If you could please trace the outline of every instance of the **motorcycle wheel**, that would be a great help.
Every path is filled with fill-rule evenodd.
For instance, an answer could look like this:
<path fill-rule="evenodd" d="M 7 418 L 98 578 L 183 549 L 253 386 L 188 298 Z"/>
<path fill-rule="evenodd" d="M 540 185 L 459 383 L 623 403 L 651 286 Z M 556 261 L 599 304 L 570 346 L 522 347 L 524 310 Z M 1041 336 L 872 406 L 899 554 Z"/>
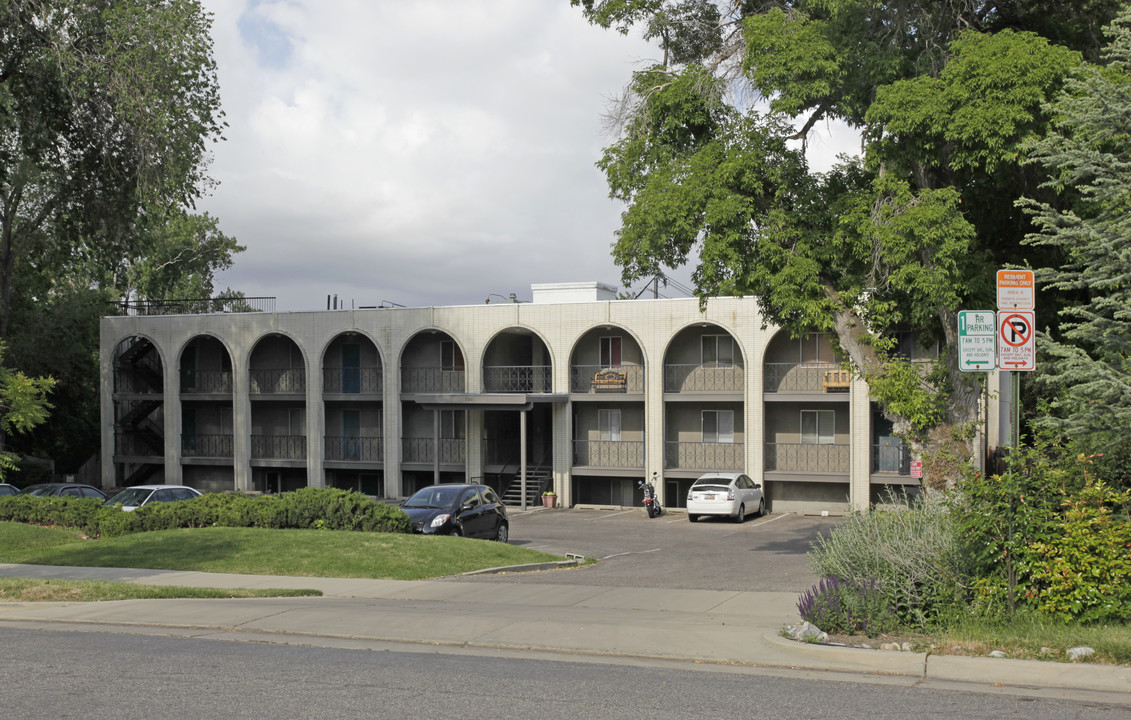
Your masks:
<path fill-rule="evenodd" d="M 656 516 L 656 512 L 655 508 L 653 504 L 649 504 L 647 507 L 648 518 L 653 518 Z"/>

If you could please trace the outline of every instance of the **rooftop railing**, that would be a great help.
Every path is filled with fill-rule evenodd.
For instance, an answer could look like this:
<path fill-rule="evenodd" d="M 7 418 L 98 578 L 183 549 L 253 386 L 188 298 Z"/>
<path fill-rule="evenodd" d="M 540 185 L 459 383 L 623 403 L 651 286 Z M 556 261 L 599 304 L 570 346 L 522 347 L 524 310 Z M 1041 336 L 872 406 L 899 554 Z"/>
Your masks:
<path fill-rule="evenodd" d="M 197 314 L 256 312 L 275 312 L 276 297 L 236 297 L 234 298 L 196 298 L 162 301 L 125 301 L 109 303 L 119 314 L 134 316 Z"/>

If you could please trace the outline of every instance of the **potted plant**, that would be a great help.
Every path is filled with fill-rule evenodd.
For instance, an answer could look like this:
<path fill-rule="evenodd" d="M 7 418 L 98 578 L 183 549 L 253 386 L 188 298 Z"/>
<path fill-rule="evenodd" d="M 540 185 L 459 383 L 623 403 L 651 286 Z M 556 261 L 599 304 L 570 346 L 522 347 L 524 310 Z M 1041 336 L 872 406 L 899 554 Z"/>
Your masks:
<path fill-rule="evenodd" d="M 549 508 L 554 508 L 556 504 L 557 494 L 553 490 L 549 490 L 542 493 L 542 499 L 544 507 Z"/>

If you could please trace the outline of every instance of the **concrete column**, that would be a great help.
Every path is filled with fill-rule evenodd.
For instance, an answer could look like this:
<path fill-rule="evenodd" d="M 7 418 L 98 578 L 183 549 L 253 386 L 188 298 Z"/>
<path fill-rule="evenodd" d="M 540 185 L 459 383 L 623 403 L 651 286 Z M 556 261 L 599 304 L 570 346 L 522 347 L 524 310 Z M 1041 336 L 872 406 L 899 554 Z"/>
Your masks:
<path fill-rule="evenodd" d="M 101 486 L 105 488 L 116 485 L 116 475 L 114 463 L 115 437 L 116 432 L 114 412 L 114 376 L 113 359 L 115 348 L 109 336 L 107 325 L 103 323 L 100 327 L 100 353 L 99 357 L 100 375 L 99 381 L 100 391 L 100 446 Z"/>
<path fill-rule="evenodd" d="M 324 463 L 325 407 L 323 400 L 323 379 L 320 365 L 321 359 L 310 352 L 306 362 L 306 410 L 304 414 L 306 419 L 307 463 L 307 487 L 321 488 L 326 486 L 326 479 Z"/>
<path fill-rule="evenodd" d="M 164 462 L 163 481 L 167 484 L 182 484 L 181 449 L 181 437 L 182 423 L 178 358 L 170 356 L 165 358 L 163 369 L 163 402 Z"/>
<path fill-rule="evenodd" d="M 665 441 L 665 409 L 663 395 L 664 368 L 662 351 L 657 350 L 650 354 L 649 361 L 645 369 L 645 466 L 641 479 L 650 477 L 657 472 L 662 479 L 664 475 Z"/>
<path fill-rule="evenodd" d="M 383 436 L 385 496 L 390 499 L 404 497 L 400 466 L 401 448 L 400 438 L 401 434 L 401 405 L 399 393 L 400 383 L 400 371 L 398 366 L 385 362 L 383 382 Z"/>
<path fill-rule="evenodd" d="M 232 359 L 233 370 L 232 375 L 232 410 L 234 489 L 238 491 L 248 491 L 252 490 L 251 451 L 251 434 L 252 428 L 251 413 L 249 357 L 237 350 Z"/>
<path fill-rule="evenodd" d="M 484 410 L 470 409 L 466 411 L 466 449 L 465 453 L 466 463 L 466 476 L 469 482 L 471 478 L 477 477 L 485 480 L 484 473 L 483 443 L 484 437 Z"/>
<path fill-rule="evenodd" d="M 849 503 L 852 509 L 863 511 L 868 509 L 870 505 L 871 445 L 871 408 L 867 383 L 855 377 L 851 380 L 849 409 L 850 415 L 850 482 Z"/>
<path fill-rule="evenodd" d="M 560 507 L 569 507 L 573 504 L 571 475 L 572 459 L 572 418 L 571 405 L 568 401 L 564 403 L 554 403 L 552 411 L 553 421 L 553 467 L 554 479 L 553 489 L 558 494 Z"/>
<path fill-rule="evenodd" d="M 763 393 L 764 385 L 760 362 L 754 357 L 744 359 L 748 364 L 745 370 L 744 414 L 745 418 L 745 471 L 754 482 L 762 485 L 765 492 L 764 467 L 765 427 L 764 397 Z M 771 500 L 767 497 L 767 503 Z"/>

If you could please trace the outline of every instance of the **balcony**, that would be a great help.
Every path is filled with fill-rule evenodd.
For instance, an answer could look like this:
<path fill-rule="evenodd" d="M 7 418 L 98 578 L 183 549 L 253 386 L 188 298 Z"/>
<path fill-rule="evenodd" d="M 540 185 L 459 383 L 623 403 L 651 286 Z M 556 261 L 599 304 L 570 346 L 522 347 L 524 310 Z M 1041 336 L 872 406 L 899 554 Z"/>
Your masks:
<path fill-rule="evenodd" d="M 573 466 L 613 468 L 644 468 L 644 441 L 606 441 L 574 440 L 573 445 Z"/>
<path fill-rule="evenodd" d="M 326 436 L 324 446 L 325 460 L 332 461 L 384 462 L 383 437 L 358 437 Z"/>
<path fill-rule="evenodd" d="M 307 455 L 307 436 L 283 435 L 251 435 L 251 456 L 255 459 L 272 459 L 305 460 Z"/>
<path fill-rule="evenodd" d="M 409 463 L 422 463 L 433 464 L 436 459 L 436 440 L 432 438 L 402 438 L 402 462 Z M 461 438 L 440 438 L 439 443 L 439 463 L 444 464 L 465 464 L 466 440 Z"/>
<path fill-rule="evenodd" d="M 381 367 L 370 367 L 368 368 L 323 368 L 323 392 L 328 393 L 357 394 L 363 393 L 370 394 L 379 394 L 383 392 L 383 372 Z"/>
<path fill-rule="evenodd" d="M 306 392 L 305 372 L 300 368 L 291 368 L 289 369 L 251 369 L 250 374 L 250 393 L 255 394 L 302 394 Z"/>
<path fill-rule="evenodd" d="M 404 367 L 401 373 L 401 393 L 460 393 L 465 392 L 465 371 L 461 369 L 454 369 L 438 367 Z"/>
<path fill-rule="evenodd" d="M 194 434 L 181 436 L 181 449 L 183 457 L 203 457 L 232 458 L 234 454 L 233 434 Z"/>
<path fill-rule="evenodd" d="M 888 473 L 906 477 L 910 477 L 910 465 L 912 460 L 910 448 L 902 444 L 876 444 L 871 447 L 871 473 Z"/>
<path fill-rule="evenodd" d="M 744 388 L 744 367 L 737 365 L 707 364 L 669 364 L 664 366 L 664 393 L 741 393 Z"/>
<path fill-rule="evenodd" d="M 490 393 L 550 393 L 552 386 L 552 374 L 550 365 L 524 366 L 483 366 L 484 391 Z"/>
<path fill-rule="evenodd" d="M 613 367 L 598 365 L 575 365 L 570 368 L 570 393 L 591 393 L 595 394 L 612 393 L 644 393 L 644 367 L 639 365 L 617 366 Z M 601 378 L 610 371 L 616 374 L 618 382 L 608 383 Z"/>
<path fill-rule="evenodd" d="M 839 374 L 844 372 L 840 365 L 829 363 L 765 363 L 764 368 L 764 393 L 824 393 L 834 389 L 838 390 L 847 389 L 847 385 L 840 381 L 848 379 Z"/>
<path fill-rule="evenodd" d="M 216 370 L 181 370 L 180 387 L 182 393 L 209 393 L 232 394 L 232 371 Z"/>
<path fill-rule="evenodd" d="M 115 454 L 123 456 L 146 457 L 164 457 L 163 438 L 157 433 L 145 430 L 128 432 L 119 431 L 115 433 Z"/>
<path fill-rule="evenodd" d="M 848 473 L 850 469 L 850 445 L 783 443 L 767 443 L 764 449 L 765 471 L 832 473 Z"/>
<path fill-rule="evenodd" d="M 665 442 L 665 468 L 704 471 L 744 471 L 744 443 L 675 442 Z"/>

